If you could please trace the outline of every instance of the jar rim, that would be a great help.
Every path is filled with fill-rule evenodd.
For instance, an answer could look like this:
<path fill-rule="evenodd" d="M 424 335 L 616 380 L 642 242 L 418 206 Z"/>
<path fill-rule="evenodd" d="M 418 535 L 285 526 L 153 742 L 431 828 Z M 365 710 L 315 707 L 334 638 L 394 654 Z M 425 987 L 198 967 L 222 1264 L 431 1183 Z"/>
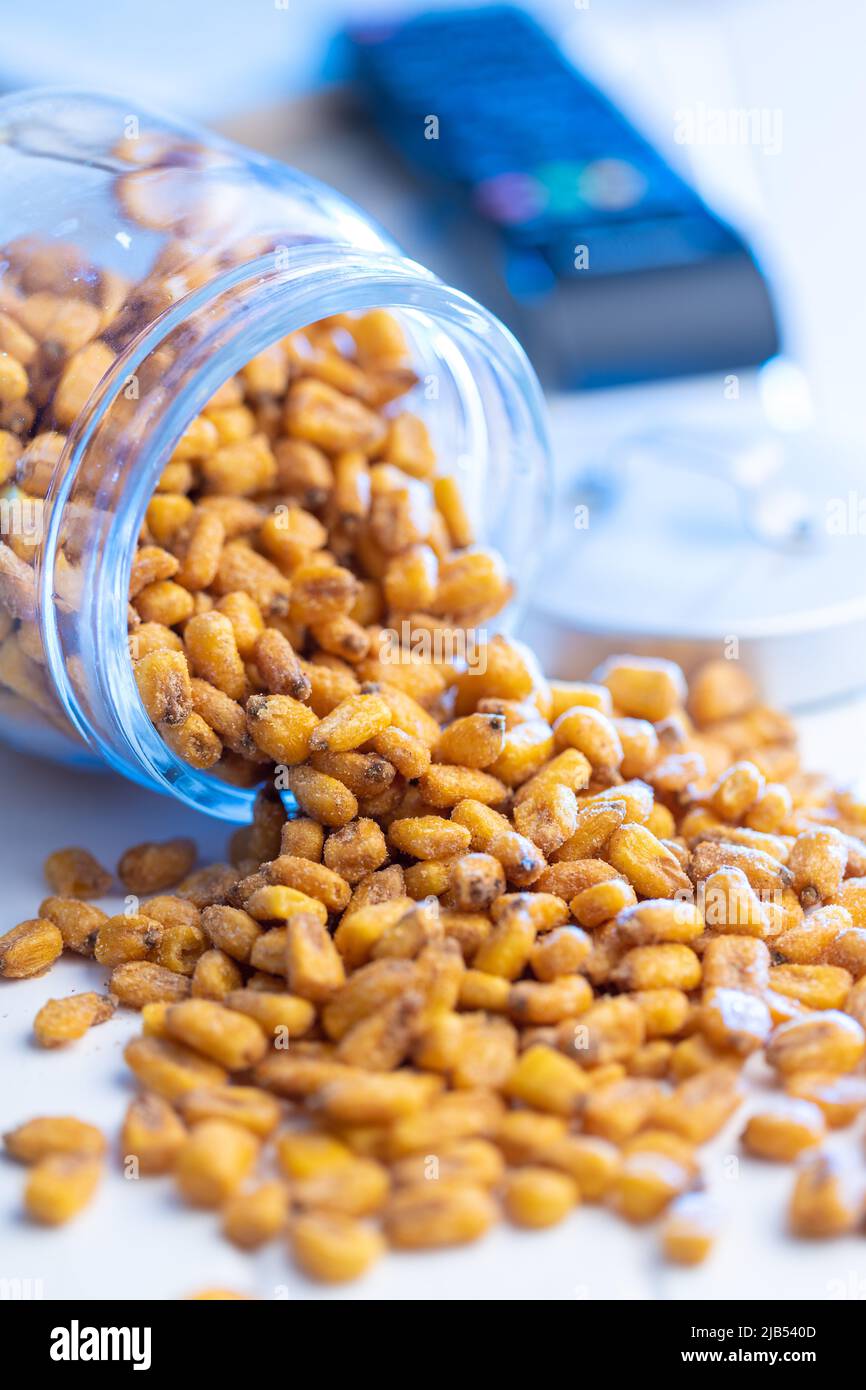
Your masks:
<path fill-rule="evenodd" d="M 228 270 L 168 309 L 120 355 L 97 387 L 67 443 L 53 492 L 39 582 L 39 604 L 44 617 L 46 663 L 66 714 L 78 733 L 111 767 L 135 781 L 174 794 L 188 804 L 229 822 L 248 822 L 257 788 L 237 787 L 208 772 L 192 768 L 169 748 L 147 715 L 139 695 L 128 654 L 127 603 L 129 573 L 141 524 L 160 473 L 185 428 L 226 380 L 276 340 L 333 313 L 380 308 L 417 313 L 482 346 L 521 408 L 537 447 L 539 472 L 537 494 L 539 526 L 550 517 L 550 459 L 544 403 L 538 382 L 521 346 L 498 319 L 470 298 L 403 256 L 357 249 L 340 241 L 293 246 L 281 266 L 272 252 Z M 81 614 L 101 723 L 98 729 L 73 682 L 53 598 L 53 578 L 65 507 L 95 435 L 130 377 L 177 329 L 205 319 L 217 300 L 235 295 L 235 307 L 196 343 L 195 354 L 200 358 L 184 388 L 157 415 L 157 432 L 133 455 L 116 514 Z"/>

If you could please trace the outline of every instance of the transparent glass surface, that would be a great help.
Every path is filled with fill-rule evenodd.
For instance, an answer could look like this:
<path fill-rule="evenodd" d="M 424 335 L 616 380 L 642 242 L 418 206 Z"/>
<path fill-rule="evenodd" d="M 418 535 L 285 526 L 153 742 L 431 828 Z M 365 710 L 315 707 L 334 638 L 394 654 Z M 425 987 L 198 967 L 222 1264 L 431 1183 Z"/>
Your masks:
<path fill-rule="evenodd" d="M 255 793 L 189 767 L 172 753 L 149 722 L 136 690 L 127 646 L 127 595 L 130 568 L 147 503 L 184 429 L 223 382 L 272 342 L 330 315 L 384 307 L 394 312 L 408 336 L 418 384 L 401 403 L 426 418 L 443 470 L 459 476 L 479 540 L 499 548 L 523 602 L 545 532 L 548 497 L 548 449 L 543 405 L 534 375 L 517 343 L 492 315 L 405 257 L 375 223 L 331 188 L 248 150 L 106 98 L 48 90 L 0 101 L 0 173 L 5 191 L 0 231 L 0 736 L 28 751 L 81 764 L 106 764 L 223 818 L 245 820 Z"/>

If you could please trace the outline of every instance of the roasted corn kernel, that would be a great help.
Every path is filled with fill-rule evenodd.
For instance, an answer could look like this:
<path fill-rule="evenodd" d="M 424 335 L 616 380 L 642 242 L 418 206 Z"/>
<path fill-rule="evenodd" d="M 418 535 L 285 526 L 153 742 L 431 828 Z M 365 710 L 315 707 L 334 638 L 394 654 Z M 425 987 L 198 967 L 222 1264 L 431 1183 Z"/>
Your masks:
<path fill-rule="evenodd" d="M 63 1224 L 77 1215 L 92 1199 L 101 1177 L 102 1166 L 97 1158 L 68 1154 L 52 1154 L 37 1161 L 30 1170 L 25 1187 L 24 1204 L 29 1216 L 40 1223 L 50 1225 Z"/>
<path fill-rule="evenodd" d="M 146 1175 L 161 1174 L 170 1171 L 186 1138 L 187 1131 L 171 1106 L 161 1096 L 145 1094 L 134 1099 L 127 1109 L 121 1133 L 121 1153 L 125 1162 L 130 1156 L 137 1161 L 139 1172 Z"/>
<path fill-rule="evenodd" d="M 92 992 L 47 1001 L 38 1012 L 34 1020 L 34 1032 L 37 1040 L 41 1046 L 50 1048 L 60 1046 L 80 1038 L 93 1026 L 107 1021 L 114 1014 L 114 1005 L 108 997 Z"/>
<path fill-rule="evenodd" d="M 235 1193 L 251 1170 L 258 1152 L 258 1142 L 248 1128 L 220 1119 L 207 1119 L 196 1124 L 179 1150 L 175 1162 L 174 1171 L 180 1195 L 191 1205 L 208 1207 L 219 1206 Z"/>
<path fill-rule="evenodd" d="M 526 1166 L 512 1170 L 506 1175 L 503 1197 L 504 1208 L 507 1216 L 515 1225 L 531 1228 L 543 1228 L 557 1224 L 566 1217 L 579 1201 L 579 1190 L 574 1180 L 565 1173 L 538 1166 Z"/>

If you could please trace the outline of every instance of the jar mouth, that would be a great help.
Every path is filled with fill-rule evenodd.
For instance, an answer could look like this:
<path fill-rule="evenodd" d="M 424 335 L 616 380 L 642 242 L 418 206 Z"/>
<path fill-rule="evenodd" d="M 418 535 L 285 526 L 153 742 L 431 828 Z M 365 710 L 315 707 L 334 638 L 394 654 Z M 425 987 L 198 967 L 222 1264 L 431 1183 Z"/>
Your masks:
<path fill-rule="evenodd" d="M 46 665 L 69 721 L 100 759 L 133 781 L 174 794 L 187 804 L 233 823 L 249 822 L 257 788 L 239 787 L 188 764 L 171 750 L 149 718 L 138 693 L 128 649 L 127 605 L 130 570 L 145 513 L 162 471 L 185 428 L 229 377 L 278 339 L 333 314 L 385 307 L 435 331 L 439 356 L 453 375 L 465 410 L 468 446 L 488 454 L 493 447 L 487 405 L 477 388 L 466 350 L 474 346 L 499 386 L 499 403 L 535 514 L 513 519 L 537 541 L 550 517 L 549 449 L 543 398 L 531 366 L 515 338 L 493 315 L 410 260 L 344 245 L 319 243 L 293 248 L 281 266 L 272 252 L 227 271 L 171 308 L 121 354 L 101 382 L 70 436 L 49 496 L 50 512 L 38 581 Z M 73 653 L 56 598 L 55 565 L 61 548 L 64 519 L 89 455 L 124 389 L 155 352 L 195 325 L 175 394 L 154 409 L 148 432 L 121 459 L 101 537 L 83 579 Z M 522 598 L 527 598 L 535 549 L 531 543 L 520 550 Z M 88 670 L 88 692 L 82 693 L 80 671 Z M 507 509 L 508 496 L 496 500 Z"/>

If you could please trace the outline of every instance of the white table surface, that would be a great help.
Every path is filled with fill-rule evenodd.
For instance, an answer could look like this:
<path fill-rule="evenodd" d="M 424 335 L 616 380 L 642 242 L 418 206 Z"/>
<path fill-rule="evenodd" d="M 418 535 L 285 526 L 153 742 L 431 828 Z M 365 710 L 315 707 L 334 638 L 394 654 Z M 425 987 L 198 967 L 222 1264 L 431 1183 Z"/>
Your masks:
<path fill-rule="evenodd" d="M 861 1237 L 829 1242 L 794 1242 L 784 1231 L 784 1207 L 792 1180 L 789 1170 L 738 1156 L 738 1120 L 708 1150 L 707 1179 L 723 1217 L 719 1247 L 705 1266 L 692 1271 L 669 1268 L 658 1259 L 655 1230 L 630 1228 L 597 1207 L 586 1207 L 551 1232 L 523 1234 L 501 1225 L 475 1247 L 432 1255 L 389 1255 L 363 1282 L 330 1291 L 301 1279 L 279 1242 L 250 1257 L 219 1238 L 215 1215 L 186 1209 L 175 1197 L 170 1179 L 124 1180 L 117 1156 L 117 1134 L 132 1086 L 120 1055 L 124 1042 L 140 1028 L 138 1014 L 123 1011 L 70 1048 L 47 1053 L 32 1043 L 31 1020 L 46 998 L 103 987 L 107 973 L 95 964 L 64 957 L 45 978 L 0 984 L 0 1131 L 38 1114 L 73 1114 L 102 1126 L 114 1145 L 106 1179 L 90 1208 L 65 1229 L 41 1229 L 25 1221 L 21 1206 L 23 1168 L 0 1158 L 0 1280 L 36 1281 L 45 1299 L 174 1299 L 206 1286 L 224 1286 L 264 1298 L 459 1299 L 661 1299 L 866 1297 L 866 1245 Z M 46 891 L 41 866 L 48 851 L 69 844 L 87 845 L 110 867 L 130 843 L 184 833 L 196 837 L 205 856 L 221 857 L 227 829 L 110 776 L 82 775 L 0 749 L 2 812 L 0 930 L 34 914 Z M 850 753 L 865 710 L 853 706 L 803 722 L 804 743 L 810 762 L 848 779 L 857 771 Z M 848 1130 L 834 1141 L 862 1156 L 863 1135 Z"/>

